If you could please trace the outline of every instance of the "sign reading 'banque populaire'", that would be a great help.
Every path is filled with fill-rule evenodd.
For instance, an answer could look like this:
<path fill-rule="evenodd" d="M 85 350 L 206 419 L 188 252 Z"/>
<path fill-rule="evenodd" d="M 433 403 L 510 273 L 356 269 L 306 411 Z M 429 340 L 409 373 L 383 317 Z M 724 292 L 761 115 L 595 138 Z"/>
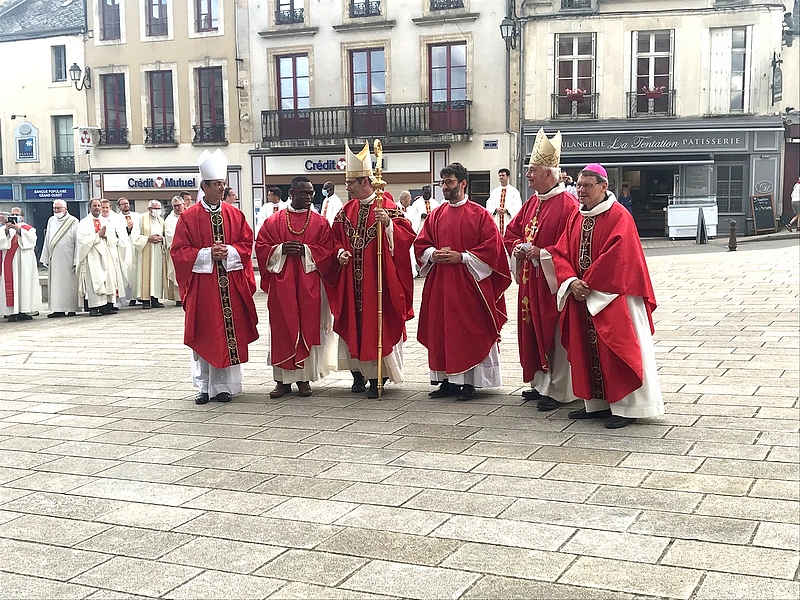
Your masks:
<path fill-rule="evenodd" d="M 702 133 L 665 132 L 661 133 L 622 133 L 583 135 L 578 136 L 565 133 L 562 143 L 562 153 L 579 153 L 590 151 L 619 152 L 665 151 L 676 152 L 735 150 L 747 151 L 747 135 L 741 132 L 719 134 L 703 132 Z"/>

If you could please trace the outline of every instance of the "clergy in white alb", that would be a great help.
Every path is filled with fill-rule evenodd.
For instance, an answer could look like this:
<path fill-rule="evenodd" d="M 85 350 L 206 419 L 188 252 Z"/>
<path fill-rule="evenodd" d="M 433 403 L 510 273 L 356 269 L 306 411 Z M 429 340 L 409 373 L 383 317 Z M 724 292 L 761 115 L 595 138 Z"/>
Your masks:
<path fill-rule="evenodd" d="M 319 213 L 328 220 L 329 225 L 332 225 L 335 218 L 338 213 L 343 207 L 343 203 L 339 196 L 335 192 L 335 186 L 332 181 L 328 181 L 323 184 L 322 193 L 324 199 Z"/>
<path fill-rule="evenodd" d="M 75 315 L 79 309 L 78 282 L 77 270 L 78 260 L 77 229 L 79 220 L 68 213 L 66 201 L 56 199 L 53 203 L 53 215 L 48 221 L 40 261 L 48 270 L 48 292 L 49 318 L 55 318 Z"/>
<path fill-rule="evenodd" d="M 0 277 L 0 285 L 3 291 L 3 300 L 0 304 L 0 314 L 7 315 L 10 322 L 33 319 L 28 313 L 38 312 L 41 307 L 41 291 L 38 281 L 38 271 L 35 250 L 37 238 L 36 229 L 24 222 L 24 212 L 20 207 L 13 207 L 11 213 L 12 217 L 0 230 L 0 250 L 2 250 L 2 273 Z"/>
<path fill-rule="evenodd" d="M 414 233 L 419 234 L 425 221 L 432 211 L 440 205 L 440 202 L 433 198 L 432 189 L 432 185 L 424 185 L 422 188 L 422 195 L 417 197 L 411 204 L 405 212 L 407 218 L 411 222 Z"/>
<path fill-rule="evenodd" d="M 142 302 L 144 308 L 159 308 L 164 306 L 159 302 L 159 298 L 164 298 L 168 286 L 167 277 L 166 245 L 164 239 L 164 221 L 161 215 L 161 203 L 157 200 L 151 200 L 148 205 L 148 212 L 142 215 L 139 227 L 135 225 L 131 234 L 131 239 L 137 254 L 137 299 Z"/>
<path fill-rule="evenodd" d="M 140 226 L 141 214 L 132 211 L 129 200 L 123 196 L 116 202 L 119 212 L 112 214 L 123 227 L 117 227 L 118 236 L 121 242 L 119 246 L 120 263 L 123 270 L 123 286 L 124 294 L 121 293 L 130 305 L 135 305 L 137 288 L 136 276 L 138 271 L 137 260 L 137 254 L 131 240 L 131 236 L 134 226 Z"/>
<path fill-rule="evenodd" d="M 164 219 L 164 240 L 166 248 L 167 270 L 167 288 L 165 292 L 165 298 L 176 302 L 179 307 L 181 303 L 174 264 L 170 252 L 179 216 L 185 208 L 185 203 L 181 195 L 176 195 L 171 199 L 172 210 L 168 216 Z"/>
<path fill-rule="evenodd" d="M 111 248 L 117 244 L 115 229 L 101 223 L 101 202 L 98 198 L 90 201 L 90 213 L 79 222 L 77 230 L 79 296 L 85 298 L 88 304 L 91 316 L 98 316 L 113 313 L 113 307 L 121 281 L 121 274 L 119 270 L 119 263 L 115 261 Z"/>
<path fill-rule="evenodd" d="M 486 208 L 492 215 L 499 230 L 502 236 L 504 234 L 505 228 L 522 207 L 522 199 L 520 193 L 514 186 L 509 184 L 510 170 L 503 168 L 498 171 L 498 177 L 501 185 L 492 190 L 486 204 Z"/>

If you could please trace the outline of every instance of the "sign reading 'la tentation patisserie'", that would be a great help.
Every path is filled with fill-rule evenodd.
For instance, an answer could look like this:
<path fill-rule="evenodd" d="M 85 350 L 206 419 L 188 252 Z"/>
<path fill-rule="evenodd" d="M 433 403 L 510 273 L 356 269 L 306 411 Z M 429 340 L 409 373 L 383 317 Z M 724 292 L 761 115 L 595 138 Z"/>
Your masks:
<path fill-rule="evenodd" d="M 579 135 L 571 135 L 565 132 L 561 152 L 574 153 L 589 151 L 625 152 L 660 151 L 680 152 L 703 151 L 722 151 L 747 150 L 748 138 L 744 132 L 674 132 L 657 132 L 653 133 L 622 133 Z"/>

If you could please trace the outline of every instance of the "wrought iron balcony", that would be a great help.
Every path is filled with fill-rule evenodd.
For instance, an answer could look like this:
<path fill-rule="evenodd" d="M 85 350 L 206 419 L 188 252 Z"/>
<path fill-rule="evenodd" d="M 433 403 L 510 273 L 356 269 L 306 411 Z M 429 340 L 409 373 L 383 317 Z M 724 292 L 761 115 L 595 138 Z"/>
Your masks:
<path fill-rule="evenodd" d="M 349 17 L 354 18 L 376 16 L 380 16 L 381 12 L 381 0 L 365 0 L 359 1 L 355 0 L 350 5 Z"/>
<path fill-rule="evenodd" d="M 144 128 L 145 138 L 145 144 L 176 144 L 175 129 L 173 125 L 168 125 L 166 126 L 160 126 Z"/>
<path fill-rule="evenodd" d="M 464 8 L 464 4 L 463 0 L 430 0 L 430 10 L 433 11 Z"/>
<path fill-rule="evenodd" d="M 129 146 L 128 135 L 128 128 L 105 128 L 100 130 L 99 146 Z"/>
<path fill-rule="evenodd" d="M 347 106 L 284 110 L 262 111 L 262 139 L 265 143 L 275 141 L 334 140 L 338 142 L 344 139 L 380 135 L 387 139 L 405 139 L 412 137 L 431 139 L 451 139 L 455 136 L 471 136 L 471 99 L 466 101 L 393 104 L 370 106 Z"/>
<path fill-rule="evenodd" d="M 598 119 L 598 114 L 599 94 L 590 94 L 571 95 L 563 94 L 552 94 L 552 120 L 593 119 Z"/>
<path fill-rule="evenodd" d="M 561 0 L 561 9 L 592 9 L 592 0 Z"/>
<path fill-rule="evenodd" d="M 628 118 L 635 118 L 658 117 L 669 116 L 675 116 L 675 104 L 676 90 L 651 90 L 644 92 L 628 92 Z"/>
<path fill-rule="evenodd" d="M 295 8 L 297 9 L 276 10 L 276 18 L 275 16 L 276 25 L 304 23 L 304 8 Z"/>
<path fill-rule="evenodd" d="M 75 174 L 75 157 L 74 156 L 57 156 L 53 157 L 53 174 Z"/>
<path fill-rule="evenodd" d="M 225 134 L 225 123 L 219 124 L 207 125 L 194 125 L 193 128 L 194 135 L 193 139 L 193 143 L 228 143 Z"/>

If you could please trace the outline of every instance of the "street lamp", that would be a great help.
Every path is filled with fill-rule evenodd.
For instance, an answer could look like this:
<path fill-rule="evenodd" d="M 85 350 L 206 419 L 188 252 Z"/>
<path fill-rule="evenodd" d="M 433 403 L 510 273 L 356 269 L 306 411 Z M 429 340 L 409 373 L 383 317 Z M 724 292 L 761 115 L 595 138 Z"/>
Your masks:
<path fill-rule="evenodd" d="M 70 77 L 77 91 L 80 91 L 84 89 L 91 89 L 90 69 L 87 65 L 84 72 L 76 63 L 73 63 L 69 70 Z"/>
<path fill-rule="evenodd" d="M 516 47 L 516 42 L 517 30 L 515 21 L 507 16 L 502 21 L 500 25 L 501 35 L 506 44 L 507 50 L 510 50 Z"/>

